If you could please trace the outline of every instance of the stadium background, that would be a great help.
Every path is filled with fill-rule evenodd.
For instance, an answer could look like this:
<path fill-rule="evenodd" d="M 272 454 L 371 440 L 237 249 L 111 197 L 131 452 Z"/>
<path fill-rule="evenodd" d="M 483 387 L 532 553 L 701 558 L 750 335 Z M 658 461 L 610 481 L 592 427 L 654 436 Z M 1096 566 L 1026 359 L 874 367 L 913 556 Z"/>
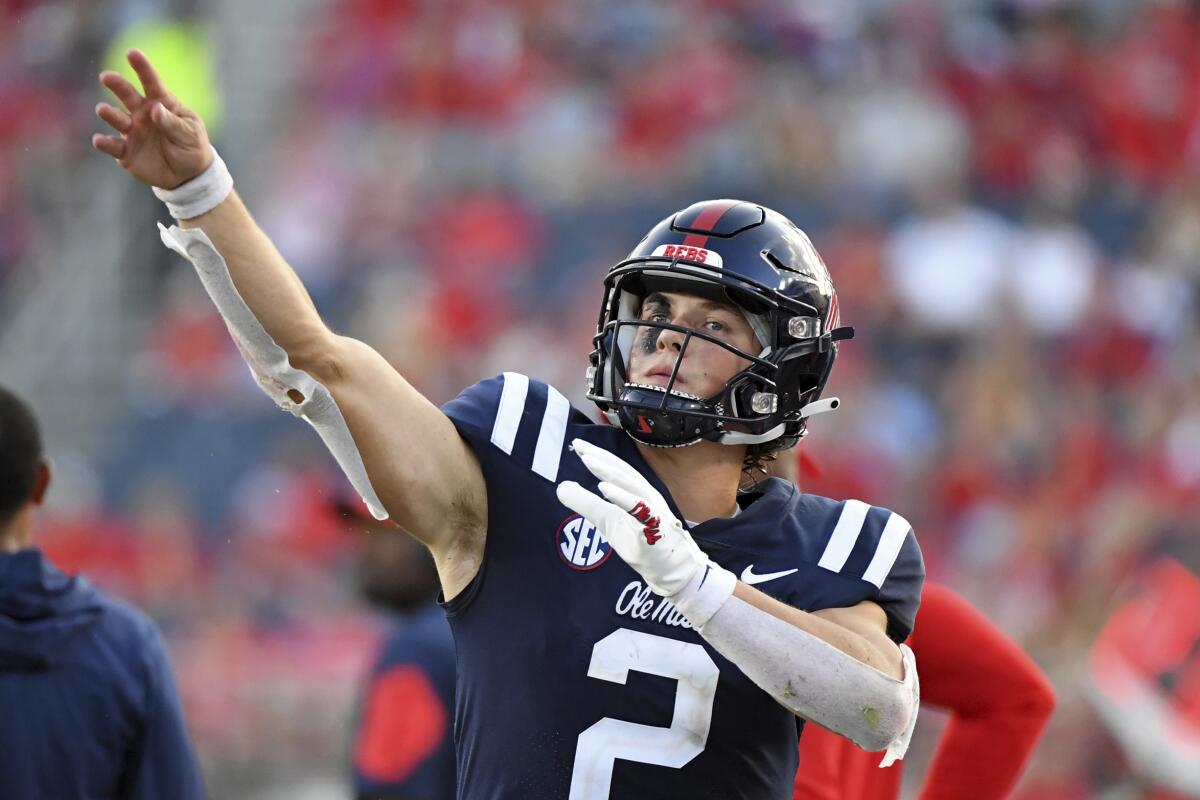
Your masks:
<path fill-rule="evenodd" d="M 1147 789 L 1086 700 L 1086 652 L 1135 574 L 1164 555 L 1200 569 L 1200 378 L 1196 305 L 1200 255 L 1200 23 L 1196 2 L 679 1 L 277 0 L 176 3 L 129 0 L 0 0 L 0 380 L 31 399 L 42 415 L 58 478 L 38 539 L 56 559 L 144 606 L 163 625 L 213 797 L 340 797 L 356 686 L 380 627 L 354 594 L 355 536 L 328 506 L 345 485 L 310 429 L 275 410 L 254 385 L 190 268 L 160 245 L 153 223 L 167 216 L 150 194 L 89 148 L 99 71 L 135 43 L 163 66 L 167 82 L 203 114 L 244 195 L 335 328 L 371 342 L 435 402 L 505 368 L 555 383 L 583 408 L 582 375 L 603 272 L 664 214 L 702 197 L 743 196 L 778 208 L 810 232 L 830 267 L 857 338 L 844 347 L 829 390 L 846 401 L 841 412 L 815 420 L 806 446 L 821 473 L 801 476 L 807 489 L 899 508 L 919 531 L 931 577 L 958 588 L 1031 652 L 1056 684 L 1061 701 L 1018 798 L 1167 797 Z M 1200 682 L 1194 669 L 1178 707 L 1200 725 Z M 912 762 L 926 758 L 938 715 L 927 712 Z"/>

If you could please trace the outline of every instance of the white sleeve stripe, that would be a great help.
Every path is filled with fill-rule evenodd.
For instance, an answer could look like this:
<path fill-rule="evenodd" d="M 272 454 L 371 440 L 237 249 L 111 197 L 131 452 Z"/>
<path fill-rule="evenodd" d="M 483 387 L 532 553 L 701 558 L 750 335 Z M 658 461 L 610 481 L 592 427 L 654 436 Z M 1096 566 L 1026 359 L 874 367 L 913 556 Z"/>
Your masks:
<path fill-rule="evenodd" d="M 836 526 L 817 566 L 836 572 L 840 572 L 850 555 L 863 527 L 870 506 L 858 500 L 846 500 Z"/>
<path fill-rule="evenodd" d="M 547 403 L 535 449 L 532 468 L 534 472 L 551 481 L 557 481 L 559 465 L 565 438 L 570 409 L 570 402 L 555 388 L 548 386 Z"/>
<path fill-rule="evenodd" d="M 873 558 L 863 575 L 863 579 L 881 588 L 897 558 L 911 526 L 905 518 L 893 512 L 890 516 L 880 536 L 880 540 Z"/>
<path fill-rule="evenodd" d="M 503 386 L 499 404 L 491 436 L 491 442 L 505 453 L 511 455 L 523 413 L 528 387 L 528 377 L 522 374 L 506 371 L 503 375 Z"/>

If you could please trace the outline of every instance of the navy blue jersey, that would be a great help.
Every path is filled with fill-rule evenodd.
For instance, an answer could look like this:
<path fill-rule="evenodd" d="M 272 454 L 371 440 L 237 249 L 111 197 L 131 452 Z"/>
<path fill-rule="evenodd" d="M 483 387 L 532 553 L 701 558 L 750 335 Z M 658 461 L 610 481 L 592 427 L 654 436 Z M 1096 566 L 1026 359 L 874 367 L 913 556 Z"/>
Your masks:
<path fill-rule="evenodd" d="M 591 422 L 553 388 L 512 372 L 471 386 L 443 409 L 478 456 L 488 488 L 488 530 L 483 563 L 475 579 L 445 606 L 456 640 L 458 671 L 456 714 L 460 797 L 465 800 L 655 798 L 790 798 L 797 764 L 797 719 L 700 638 L 668 601 L 653 594 L 637 574 L 617 556 L 595 526 L 557 502 L 556 483 L 570 479 L 595 492 L 597 481 L 567 446 L 576 437 L 598 444 L 636 467 L 670 503 L 670 495 L 623 431 Z M 695 540 L 712 559 L 775 598 L 804 610 L 849 606 L 872 599 L 886 610 L 891 637 L 900 642 L 911 630 L 925 573 L 910 526 L 897 514 L 854 501 L 842 502 L 800 493 L 792 483 L 772 478 L 739 497 L 740 515 L 690 526 Z"/>
<path fill-rule="evenodd" d="M 146 615 L 94 588 L 86 579 L 61 573 L 38 549 L 0 554 L 0 800 L 28 800 L 32 798 L 95 798 L 199 800 L 205 796 L 199 766 L 192 750 L 164 644 L 156 627 Z"/>

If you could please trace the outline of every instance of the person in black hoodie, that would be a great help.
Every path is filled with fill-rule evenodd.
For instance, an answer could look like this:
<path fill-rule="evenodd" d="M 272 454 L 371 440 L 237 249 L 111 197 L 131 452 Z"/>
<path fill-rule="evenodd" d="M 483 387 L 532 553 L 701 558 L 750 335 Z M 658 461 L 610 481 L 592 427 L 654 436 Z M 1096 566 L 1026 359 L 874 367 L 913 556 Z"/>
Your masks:
<path fill-rule="evenodd" d="M 205 796 L 200 772 L 187 735 L 182 710 L 159 632 L 146 615 L 101 593 L 85 579 L 60 572 L 31 542 L 33 514 L 45 496 L 51 478 L 36 420 L 28 405 L 0 386 L 0 800 L 29 800 L 33 798 L 168 798 L 186 800 Z"/>

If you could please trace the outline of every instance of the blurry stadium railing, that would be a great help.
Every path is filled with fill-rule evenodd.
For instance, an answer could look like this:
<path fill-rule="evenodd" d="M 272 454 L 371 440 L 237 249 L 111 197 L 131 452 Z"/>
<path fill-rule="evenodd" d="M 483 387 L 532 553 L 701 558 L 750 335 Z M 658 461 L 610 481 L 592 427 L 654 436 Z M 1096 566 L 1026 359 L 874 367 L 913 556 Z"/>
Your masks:
<path fill-rule="evenodd" d="M 0 380 L 36 403 L 50 443 L 86 451 L 98 446 L 112 416 L 118 412 L 123 393 L 125 359 L 149 307 L 129 301 L 140 293 L 129 289 L 145 271 L 134 267 L 146 258 L 144 243 L 131 235 L 129 216 L 147 213 L 139 188 L 100 159 L 85 159 L 43 179 L 58 186 L 47 193 L 55 202 L 45 204 L 44 214 L 39 215 L 33 263 L 23 270 L 26 282 L 7 297 L 8 307 L 0 310 Z M 86 193 L 72 188 L 87 187 Z"/>

